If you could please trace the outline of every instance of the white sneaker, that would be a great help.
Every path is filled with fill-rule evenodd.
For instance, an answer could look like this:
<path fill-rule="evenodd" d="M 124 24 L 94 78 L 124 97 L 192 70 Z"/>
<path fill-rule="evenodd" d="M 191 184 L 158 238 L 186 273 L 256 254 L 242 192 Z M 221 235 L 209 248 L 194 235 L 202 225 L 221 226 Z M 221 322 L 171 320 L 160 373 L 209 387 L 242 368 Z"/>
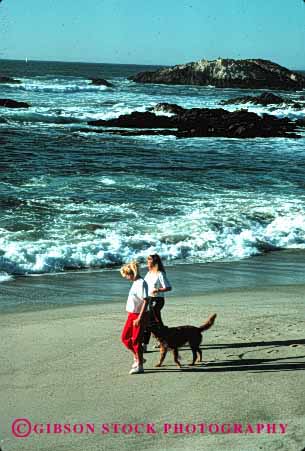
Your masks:
<path fill-rule="evenodd" d="M 139 365 L 138 366 L 138 361 L 135 360 L 134 363 L 133 363 L 131 368 L 133 369 L 138 367 Z M 146 359 L 143 359 L 143 364 L 146 363 Z"/>
<path fill-rule="evenodd" d="M 143 366 L 136 366 L 136 367 L 131 369 L 129 372 L 130 375 L 136 374 L 140 374 L 144 373 L 144 369 Z"/>

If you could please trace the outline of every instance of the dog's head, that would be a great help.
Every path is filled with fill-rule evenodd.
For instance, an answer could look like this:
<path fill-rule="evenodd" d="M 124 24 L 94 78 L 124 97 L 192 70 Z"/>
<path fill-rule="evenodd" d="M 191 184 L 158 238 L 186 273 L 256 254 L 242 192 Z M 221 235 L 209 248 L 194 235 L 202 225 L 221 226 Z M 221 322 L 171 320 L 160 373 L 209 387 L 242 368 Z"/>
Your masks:
<path fill-rule="evenodd" d="M 167 333 L 169 328 L 159 323 L 155 323 L 151 325 L 150 329 L 152 333 L 157 339 L 161 340 L 166 337 Z"/>

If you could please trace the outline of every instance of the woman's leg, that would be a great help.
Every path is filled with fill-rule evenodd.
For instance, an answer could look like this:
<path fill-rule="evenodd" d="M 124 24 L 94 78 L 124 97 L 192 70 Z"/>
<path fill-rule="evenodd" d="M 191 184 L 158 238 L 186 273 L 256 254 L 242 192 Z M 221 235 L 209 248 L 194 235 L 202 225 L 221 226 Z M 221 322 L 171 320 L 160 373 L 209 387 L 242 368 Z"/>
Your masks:
<path fill-rule="evenodd" d="M 149 311 L 148 314 L 148 323 L 143 332 L 143 344 L 147 346 L 150 340 L 151 334 L 150 325 L 154 319 L 154 317 L 152 311 Z"/>
<path fill-rule="evenodd" d="M 158 323 L 163 326 L 163 322 L 161 316 L 161 309 L 163 308 L 164 304 L 164 298 L 152 298 L 152 302 L 154 303 L 154 306 L 150 308 L 149 315 L 149 323 L 147 328 L 145 328 L 143 342 L 147 346 L 149 342 L 151 337 L 151 332 L 150 325 Z"/>
<path fill-rule="evenodd" d="M 161 316 L 161 311 L 164 306 L 165 300 L 164 302 L 164 298 L 158 298 L 154 307 L 154 320 L 160 324 L 163 325 L 163 322 Z"/>
<path fill-rule="evenodd" d="M 133 326 L 132 333 L 132 343 L 133 351 L 137 360 L 139 365 L 142 366 L 143 364 L 143 349 L 142 347 L 143 335 L 145 324 L 145 319 L 144 319 L 142 324 L 138 326 Z"/>
<path fill-rule="evenodd" d="M 135 353 L 132 341 L 133 329 L 133 325 L 134 315 L 129 313 L 123 329 L 122 331 L 121 338 L 122 343 L 126 346 L 126 348 L 130 350 L 134 355 Z"/>

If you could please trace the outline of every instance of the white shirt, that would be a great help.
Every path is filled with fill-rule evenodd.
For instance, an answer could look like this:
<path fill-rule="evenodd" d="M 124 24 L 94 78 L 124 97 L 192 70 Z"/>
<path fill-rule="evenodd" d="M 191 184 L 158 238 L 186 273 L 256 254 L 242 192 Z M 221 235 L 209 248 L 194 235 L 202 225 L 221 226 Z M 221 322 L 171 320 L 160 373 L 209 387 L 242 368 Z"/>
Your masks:
<path fill-rule="evenodd" d="M 138 278 L 138 279 L 134 281 L 130 289 L 126 306 L 126 311 L 130 313 L 140 313 L 142 306 L 144 302 L 144 299 L 147 299 L 148 295 L 148 290 L 147 283 L 142 278 Z"/>
<path fill-rule="evenodd" d="M 155 289 L 164 288 L 171 288 L 171 286 L 167 278 L 165 273 L 160 271 L 156 272 L 152 271 L 148 271 L 144 279 L 147 283 L 148 287 L 148 292 L 149 296 L 160 297 L 164 297 L 164 292 L 160 292 L 155 294 L 153 294 L 153 290 Z"/>

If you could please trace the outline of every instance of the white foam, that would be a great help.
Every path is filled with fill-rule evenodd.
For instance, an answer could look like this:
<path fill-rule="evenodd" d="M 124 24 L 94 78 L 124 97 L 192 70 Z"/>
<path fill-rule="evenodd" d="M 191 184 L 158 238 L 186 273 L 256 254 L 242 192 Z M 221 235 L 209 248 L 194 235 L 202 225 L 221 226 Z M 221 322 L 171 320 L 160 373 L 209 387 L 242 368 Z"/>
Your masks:
<path fill-rule="evenodd" d="M 288 118 L 292 120 L 303 119 L 305 114 L 305 103 L 302 109 L 296 109 L 291 106 L 283 104 L 282 106 L 268 105 L 270 106 L 255 105 L 248 103 L 241 103 L 243 104 L 225 105 L 221 105 L 221 107 L 231 112 L 241 109 L 246 109 L 250 112 L 256 113 L 261 116 L 264 114 L 268 114 L 274 116 L 278 118 Z"/>
<path fill-rule="evenodd" d="M 8 274 L 9 273 L 3 272 L 1 270 L 0 275 L 0 283 L 6 282 L 10 280 L 13 280 L 13 276 Z"/>
<path fill-rule="evenodd" d="M 111 185 L 115 185 L 116 183 L 116 181 L 110 178 L 106 177 L 102 177 L 100 180 L 100 181 L 102 184 L 110 186 Z"/>
<path fill-rule="evenodd" d="M 109 89 L 108 87 L 102 85 L 98 86 L 91 84 L 88 80 L 70 81 L 58 79 L 37 80 L 27 79 L 29 80 L 24 80 L 22 84 L 14 85 L 14 90 L 16 90 L 37 93 L 72 94 L 89 92 L 88 93 L 100 92 Z"/>
<path fill-rule="evenodd" d="M 52 237 L 35 241 L 22 239 L 21 233 L 6 233 L 2 230 L 0 236 L 0 245 L 3 253 L 0 259 L 0 268 L 7 274 L 36 274 L 62 271 L 68 269 L 75 269 L 114 266 L 133 259 L 144 260 L 149 253 L 157 252 L 166 260 L 177 260 L 187 262 L 210 261 L 246 258 L 275 248 L 305 248 L 305 211 L 294 212 L 298 206 L 293 202 L 285 203 L 278 198 L 278 205 L 271 207 L 268 199 L 257 201 L 257 208 L 249 204 L 249 199 L 240 200 L 240 209 L 235 201 L 223 203 L 223 196 L 215 196 L 213 208 L 194 203 L 181 210 L 181 215 L 170 219 L 158 220 L 154 225 L 152 219 L 134 213 L 128 204 L 105 208 L 105 219 L 111 211 L 127 220 L 116 223 L 115 229 L 109 223 L 93 224 L 92 228 L 85 228 L 80 224 L 78 229 L 72 229 L 67 224 L 70 209 L 77 210 L 77 205 L 66 205 L 61 216 L 50 227 Z M 91 218 L 94 212 L 101 214 L 100 206 L 92 204 L 85 207 L 80 204 L 78 218 L 86 223 L 86 216 Z M 113 180 L 105 178 L 100 183 L 112 184 Z M 147 232 L 147 221 L 151 223 Z"/>
<path fill-rule="evenodd" d="M 89 106 L 81 108 L 79 106 L 71 107 L 64 106 L 59 109 L 46 107 L 34 106 L 26 110 L 11 110 L 6 112 L 6 116 L 9 120 L 13 121 L 33 123 L 60 124 L 86 123 L 93 120 L 106 120 L 118 118 L 120 116 L 126 114 L 130 114 L 134 111 L 145 111 L 145 107 L 136 107 L 135 109 L 118 105 L 114 105 L 111 109 L 99 108 Z"/>

